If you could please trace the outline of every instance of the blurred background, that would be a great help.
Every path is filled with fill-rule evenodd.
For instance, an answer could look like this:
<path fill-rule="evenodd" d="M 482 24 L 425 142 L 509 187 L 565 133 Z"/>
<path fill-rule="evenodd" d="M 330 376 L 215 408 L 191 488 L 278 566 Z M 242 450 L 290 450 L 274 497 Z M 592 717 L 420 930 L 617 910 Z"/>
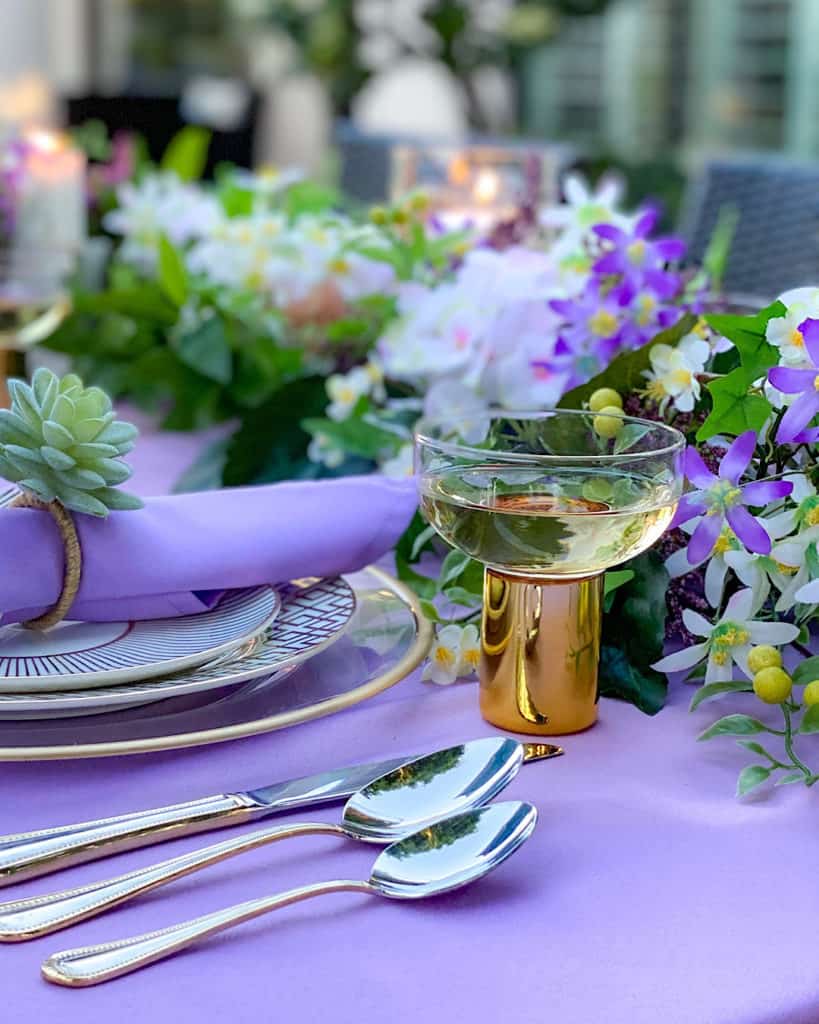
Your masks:
<path fill-rule="evenodd" d="M 707 190 L 687 188 L 710 162 L 770 173 L 764 195 L 778 191 L 771 183 L 783 167 L 813 192 L 819 148 L 819 63 L 813 58 L 819 31 L 818 0 L 286 0 L 0 0 L 0 122 L 42 120 L 79 125 L 91 121 L 141 132 L 151 153 L 158 154 L 182 123 L 204 124 L 215 132 L 210 162 L 298 164 L 314 175 L 340 178 L 347 189 L 363 199 L 376 200 L 386 191 L 386 150 L 406 136 L 449 139 L 516 137 L 553 145 L 559 166 L 579 165 L 594 177 L 608 167 L 619 167 L 628 181 L 630 198 L 655 196 L 664 203 L 667 223 L 689 222 L 687 234 L 695 241 Z M 756 178 L 747 176 L 726 186 L 752 196 Z"/>

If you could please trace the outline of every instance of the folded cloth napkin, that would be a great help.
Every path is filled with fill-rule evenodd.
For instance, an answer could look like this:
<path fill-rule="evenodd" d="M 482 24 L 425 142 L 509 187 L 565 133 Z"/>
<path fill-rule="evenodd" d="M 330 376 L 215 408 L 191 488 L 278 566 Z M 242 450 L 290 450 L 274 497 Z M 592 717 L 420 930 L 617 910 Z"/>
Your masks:
<path fill-rule="evenodd" d="M 80 515 L 75 517 L 83 552 L 82 583 L 68 618 L 90 621 L 159 618 L 195 613 L 212 606 L 222 590 L 310 576 L 328 576 L 360 569 L 389 551 L 408 524 L 418 501 L 414 480 L 367 476 L 308 482 L 298 482 L 151 498 L 140 511 L 114 512 L 105 520 Z M 7 508 L 0 511 L 0 626 L 34 617 L 57 601 L 63 580 L 63 549 L 56 527 L 47 511 Z"/>

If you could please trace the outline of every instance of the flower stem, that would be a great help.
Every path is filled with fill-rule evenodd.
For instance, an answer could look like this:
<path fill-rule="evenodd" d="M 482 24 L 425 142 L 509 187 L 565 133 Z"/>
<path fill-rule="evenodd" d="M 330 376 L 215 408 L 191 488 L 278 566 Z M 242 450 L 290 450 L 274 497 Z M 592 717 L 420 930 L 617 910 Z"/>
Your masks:
<path fill-rule="evenodd" d="M 812 784 L 811 780 L 813 774 L 809 768 L 805 765 L 797 755 L 793 747 L 793 736 L 791 715 L 791 711 L 787 703 L 782 703 L 782 710 L 785 721 L 784 743 L 785 749 L 793 765 L 803 773 L 807 784 Z"/>

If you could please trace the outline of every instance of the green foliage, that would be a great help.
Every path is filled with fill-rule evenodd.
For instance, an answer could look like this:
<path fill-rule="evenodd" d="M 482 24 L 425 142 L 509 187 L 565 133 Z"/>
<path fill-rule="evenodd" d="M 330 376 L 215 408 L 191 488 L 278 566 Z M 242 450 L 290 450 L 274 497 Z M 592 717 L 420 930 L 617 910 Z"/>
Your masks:
<path fill-rule="evenodd" d="M 173 172 L 181 181 L 192 181 L 200 179 L 204 171 L 211 139 L 211 133 L 203 127 L 188 124 L 178 132 L 171 141 L 163 154 L 160 165 L 162 170 Z"/>
<path fill-rule="evenodd" d="M 732 342 L 739 356 L 740 365 L 707 385 L 713 404 L 709 415 L 697 433 L 697 441 L 706 441 L 719 434 L 737 436 L 748 429 L 761 430 L 773 410 L 769 402 L 754 386 L 778 360 L 778 350 L 766 341 L 766 328 L 770 319 L 785 315 L 786 309 L 780 301 L 751 316 L 712 314 L 706 317 L 709 326 Z"/>
<path fill-rule="evenodd" d="M 103 517 L 112 509 L 132 509 L 142 507 L 139 499 L 116 488 L 131 476 L 131 469 L 120 457 L 133 448 L 137 430 L 129 423 L 116 420 L 109 397 L 97 387 L 84 388 L 81 379 L 72 373 L 60 379 L 48 369 L 38 368 L 30 385 L 18 380 L 8 381 L 12 402 L 10 410 L 0 410 L 0 474 L 45 502 L 58 501 L 72 511 Z"/>
<path fill-rule="evenodd" d="M 734 736 L 743 736 L 773 731 L 758 719 L 742 714 L 731 714 L 721 718 L 701 733 L 697 740 L 704 741 L 721 735 Z"/>
<path fill-rule="evenodd" d="M 182 257 L 168 239 L 164 235 L 159 238 L 159 283 L 163 291 L 175 306 L 180 307 L 184 304 L 188 297 L 189 287 L 187 271 Z"/>
<path fill-rule="evenodd" d="M 328 187 L 312 181 L 305 180 L 292 185 L 287 189 L 284 199 L 284 209 L 289 218 L 293 220 L 306 214 L 316 214 L 325 213 L 333 209 L 340 201 L 340 196 L 337 190 Z"/>
<path fill-rule="evenodd" d="M 747 692 L 752 692 L 752 687 L 751 682 L 747 681 L 733 681 L 713 683 L 704 685 L 697 690 L 689 706 L 689 710 L 693 711 L 701 704 L 728 693 Z"/>
<path fill-rule="evenodd" d="M 380 455 L 395 453 L 402 440 L 394 433 L 356 416 L 352 416 L 344 420 L 338 421 L 325 418 L 307 418 L 302 421 L 302 428 L 312 435 L 322 434 L 338 444 L 345 451 L 363 458 L 374 460 Z"/>
<path fill-rule="evenodd" d="M 627 700 L 649 714 L 655 714 L 663 705 L 667 689 L 666 677 L 650 666 L 662 655 L 666 615 L 665 594 L 668 584 L 668 573 L 660 557 L 653 552 L 647 552 L 630 561 L 622 571 L 629 571 L 634 575 L 610 593 L 612 599 L 604 613 L 599 681 L 601 695 Z"/>
<path fill-rule="evenodd" d="M 636 350 L 622 353 L 613 360 L 607 368 L 587 382 L 567 392 L 558 403 L 558 408 L 577 409 L 584 407 L 593 392 L 604 387 L 610 387 L 624 395 L 644 387 L 646 383 L 642 373 L 650 368 L 650 352 L 655 345 L 662 344 L 673 346 L 693 329 L 698 319 L 693 314 L 686 314 L 674 325 L 661 332 L 648 342 Z"/>
<path fill-rule="evenodd" d="M 741 772 L 738 779 L 736 793 L 737 797 L 742 797 L 760 785 L 768 779 L 774 768 L 761 765 L 748 765 Z"/>
<path fill-rule="evenodd" d="M 819 678 L 819 655 L 803 659 L 792 673 L 792 678 L 794 686 L 800 686 L 805 685 Z"/>

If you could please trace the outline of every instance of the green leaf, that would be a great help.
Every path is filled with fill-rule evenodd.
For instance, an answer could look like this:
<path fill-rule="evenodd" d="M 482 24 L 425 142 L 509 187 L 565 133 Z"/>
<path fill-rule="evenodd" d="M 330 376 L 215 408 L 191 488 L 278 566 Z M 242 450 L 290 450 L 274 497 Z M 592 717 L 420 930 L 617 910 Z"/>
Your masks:
<path fill-rule="evenodd" d="M 229 218 L 250 216 L 253 210 L 254 200 L 254 192 L 250 189 L 243 188 L 234 182 L 229 182 L 220 188 L 218 195 L 220 202 L 225 213 Z"/>
<path fill-rule="evenodd" d="M 177 307 L 181 307 L 186 301 L 189 290 L 189 285 L 187 271 L 182 257 L 166 236 L 162 235 L 159 240 L 159 282 L 163 290 L 168 297 Z"/>
<path fill-rule="evenodd" d="M 232 355 L 221 319 L 215 315 L 206 319 L 192 331 L 174 336 L 172 340 L 172 347 L 183 363 L 209 379 L 224 385 L 231 381 L 233 369 Z"/>
<path fill-rule="evenodd" d="M 742 365 L 755 379 L 765 374 L 768 369 L 778 363 L 779 351 L 766 340 L 766 328 L 771 319 L 786 316 L 786 307 L 778 301 L 753 315 L 710 314 L 705 317 L 707 323 L 718 333 L 732 342 L 739 353 Z"/>
<path fill-rule="evenodd" d="M 444 589 L 443 594 L 450 603 L 470 608 L 474 608 L 480 605 L 482 600 L 482 592 L 476 592 L 465 588 L 461 586 L 452 586 Z"/>
<path fill-rule="evenodd" d="M 418 573 L 412 568 L 403 555 L 396 551 L 396 573 L 399 580 L 405 583 L 423 599 L 432 600 L 437 592 L 437 584 L 435 580 Z"/>
<path fill-rule="evenodd" d="M 750 682 L 736 681 L 724 682 L 707 684 L 699 688 L 694 695 L 689 707 L 689 711 L 693 711 L 701 704 L 726 693 L 747 692 L 752 692 L 752 686 Z"/>
<path fill-rule="evenodd" d="M 624 569 L 606 572 L 604 578 L 604 611 L 609 612 L 614 600 L 614 593 L 616 589 L 628 583 L 633 579 L 635 574 L 633 570 L 629 569 Z"/>
<path fill-rule="evenodd" d="M 772 412 L 772 406 L 764 396 L 750 393 L 750 389 L 754 381 L 759 377 L 759 373 L 741 366 L 725 376 L 710 382 L 707 386 L 712 396 L 713 406 L 706 420 L 696 434 L 698 442 L 707 441 L 719 434 L 726 434 L 736 436 L 748 430 L 759 431 L 765 424 Z"/>
<path fill-rule="evenodd" d="M 743 714 L 733 714 L 721 718 L 699 735 L 698 740 L 703 741 L 721 735 L 735 736 L 750 735 L 772 731 L 768 726 L 756 719 Z"/>
<path fill-rule="evenodd" d="M 673 326 L 661 332 L 640 348 L 617 356 L 606 369 L 586 383 L 567 392 L 558 403 L 558 408 L 575 409 L 582 408 L 594 391 L 603 387 L 611 387 L 623 395 L 645 386 L 644 371 L 650 369 L 650 351 L 657 344 L 675 345 L 678 341 L 692 330 L 698 319 L 692 314 L 686 314 Z"/>
<path fill-rule="evenodd" d="M 799 732 L 803 734 L 811 734 L 819 732 L 819 705 L 811 705 L 806 710 L 799 726 Z"/>
<path fill-rule="evenodd" d="M 411 547 L 410 556 L 410 561 L 417 561 L 423 551 L 430 547 L 436 535 L 435 527 L 427 526 L 416 535 Z"/>
<path fill-rule="evenodd" d="M 204 171 L 211 139 L 211 133 L 201 126 L 187 125 L 180 130 L 171 140 L 162 156 L 160 165 L 162 170 L 174 172 L 182 181 L 194 181 L 199 179 Z"/>
<path fill-rule="evenodd" d="M 744 749 L 773 761 L 774 760 L 761 744 L 755 741 L 749 740 L 738 740 L 737 744 Z"/>
<path fill-rule="evenodd" d="M 428 541 L 419 544 L 419 538 L 426 536 L 430 528 L 418 509 L 416 510 L 410 523 L 396 545 L 397 552 L 409 563 L 414 563 L 418 561 Z"/>
<path fill-rule="evenodd" d="M 800 686 L 805 685 L 819 678 L 819 655 L 805 658 L 796 668 L 792 674 L 792 678 L 794 685 Z"/>
<path fill-rule="evenodd" d="M 337 421 L 327 419 L 309 418 L 302 421 L 303 428 L 311 434 L 323 434 L 335 442 L 345 451 L 351 454 L 374 460 L 383 453 L 394 453 L 400 441 L 395 434 L 351 415 L 347 420 Z"/>
<path fill-rule="evenodd" d="M 444 621 L 440 616 L 432 601 L 427 599 L 421 598 L 419 604 L 422 612 L 427 619 L 434 623 L 441 623 Z"/>
<path fill-rule="evenodd" d="M 471 559 L 469 555 L 453 549 L 448 552 L 441 566 L 438 579 L 438 585 L 439 589 L 443 589 L 447 584 L 452 582 L 459 578 Z"/>
<path fill-rule="evenodd" d="M 609 645 L 603 645 L 601 649 L 598 676 L 600 696 L 617 698 L 631 703 L 648 715 L 654 715 L 663 708 L 667 694 L 667 681 L 664 675 L 650 668 L 642 669 L 628 661 L 622 649 Z"/>
<path fill-rule="evenodd" d="M 616 589 L 610 596 L 610 607 L 604 611 L 602 639 L 603 644 L 618 648 L 623 652 L 628 663 L 646 674 L 652 675 L 651 665 L 662 655 L 664 641 L 666 611 L 665 598 L 669 580 L 668 573 L 661 558 L 654 552 L 650 551 L 628 562 L 623 568 L 634 572 L 634 578 Z"/>
<path fill-rule="evenodd" d="M 739 219 L 739 209 L 733 204 L 729 203 L 720 207 L 718 212 L 717 221 L 709 239 L 702 261 L 702 265 L 710 282 L 713 292 L 719 294 L 725 274 L 730 253 Z"/>
<path fill-rule="evenodd" d="M 317 214 L 329 211 L 338 203 L 339 197 L 337 190 L 322 185 L 312 181 L 306 180 L 294 184 L 288 188 L 284 198 L 284 209 L 290 219 L 295 219 L 306 214 Z"/>
<path fill-rule="evenodd" d="M 737 797 L 742 797 L 766 781 L 771 774 L 772 768 L 760 765 L 749 765 L 743 769 L 738 778 L 736 793 Z"/>
<path fill-rule="evenodd" d="M 807 781 L 803 772 L 801 771 L 793 771 L 778 778 L 775 783 L 777 786 L 793 784 L 799 782 Z"/>

